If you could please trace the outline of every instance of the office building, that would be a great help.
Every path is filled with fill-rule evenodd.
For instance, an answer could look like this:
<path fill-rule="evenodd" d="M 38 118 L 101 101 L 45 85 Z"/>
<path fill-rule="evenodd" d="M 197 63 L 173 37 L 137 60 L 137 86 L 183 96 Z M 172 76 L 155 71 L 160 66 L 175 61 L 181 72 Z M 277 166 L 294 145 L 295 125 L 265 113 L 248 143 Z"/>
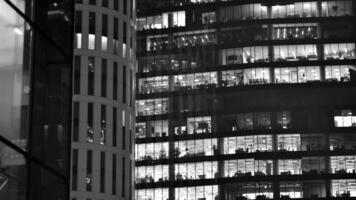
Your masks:
<path fill-rule="evenodd" d="M 136 139 L 135 196 L 137 200 L 205 200 L 284 199 L 347 199 L 356 197 L 355 161 L 356 137 L 355 13 L 356 3 L 350 0 L 304 0 L 292 1 L 262 0 L 258 1 L 200 0 L 154 1 L 138 0 L 138 53 Z"/>
<path fill-rule="evenodd" d="M 135 45 L 135 23 L 134 0 L 76 0 L 75 9 L 75 30 L 73 108 L 72 168 L 71 195 L 71 200 L 122 200 L 133 200 L 133 175 L 134 159 L 133 155 L 134 129 L 135 116 L 134 111 L 135 102 L 133 89 L 136 64 Z"/>
<path fill-rule="evenodd" d="M 69 199 L 69 187 L 71 103 L 71 86 L 73 26 L 72 19 L 74 5 L 69 1 L 62 1 L 50 0 L 46 1 L 16 0 L 5 0 L 0 2 L 0 31 L 1 35 L 0 54 L 0 188 L 0 199 L 13 200 L 40 200 L 44 199 L 59 200 Z"/>

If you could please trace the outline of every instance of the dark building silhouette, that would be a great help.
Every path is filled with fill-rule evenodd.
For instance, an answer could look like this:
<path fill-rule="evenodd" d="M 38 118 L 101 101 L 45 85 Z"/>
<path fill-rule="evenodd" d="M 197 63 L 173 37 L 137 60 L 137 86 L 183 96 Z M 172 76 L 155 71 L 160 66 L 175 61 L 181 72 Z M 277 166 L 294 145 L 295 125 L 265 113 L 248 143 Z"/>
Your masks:
<path fill-rule="evenodd" d="M 71 1 L 55 0 L 44 0 L 38 1 L 26 0 L 5 0 L 0 2 L 0 31 L 1 35 L 0 54 L 0 188 L 0 199 L 13 200 L 64 200 L 69 198 L 69 184 L 71 101 L 72 53 L 73 13 L 74 5 Z"/>
<path fill-rule="evenodd" d="M 355 12 L 356 4 L 351 0 L 279 1 L 274 0 L 250 1 L 238 1 L 216 0 L 152 1 L 138 0 L 138 50 L 136 144 L 136 200 L 188 200 L 301 199 L 329 199 L 333 197 L 341 199 L 356 198 L 355 160 L 356 140 Z"/>

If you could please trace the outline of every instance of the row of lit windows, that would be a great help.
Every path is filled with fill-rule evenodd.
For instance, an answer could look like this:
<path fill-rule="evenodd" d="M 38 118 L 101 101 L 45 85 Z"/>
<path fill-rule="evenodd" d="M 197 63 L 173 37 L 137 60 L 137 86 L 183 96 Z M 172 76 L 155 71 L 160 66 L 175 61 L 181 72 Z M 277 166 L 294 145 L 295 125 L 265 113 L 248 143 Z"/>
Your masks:
<path fill-rule="evenodd" d="M 227 65 L 251 63 L 299 61 L 311 61 L 323 59 L 324 60 L 340 60 L 355 59 L 355 43 L 342 43 L 340 44 L 325 44 L 321 47 L 325 50 L 321 53 L 317 45 L 309 44 L 311 45 L 285 45 L 269 47 L 267 46 L 260 46 L 239 48 L 225 49 L 219 51 L 218 60 L 215 60 L 215 52 L 213 51 L 195 53 L 189 56 L 181 54 L 175 55 L 159 55 L 143 57 L 139 59 L 139 65 L 142 66 L 142 72 L 161 71 L 167 71 L 174 70 L 172 71 L 192 70 L 204 67 L 213 67 L 217 62 L 217 65 Z"/>
<path fill-rule="evenodd" d="M 322 77 L 324 77 L 326 82 L 347 82 L 351 81 L 350 72 L 354 70 L 354 66 L 344 65 L 339 66 L 325 66 L 323 74 L 319 66 L 287 67 L 279 68 L 256 68 L 232 70 L 217 72 L 208 72 L 179 75 L 173 75 L 171 82 L 168 76 L 164 76 L 145 78 L 140 78 L 138 84 L 138 92 L 141 94 L 148 94 L 172 91 L 176 91 L 200 89 L 205 89 L 221 87 L 230 87 L 242 85 L 252 85 L 269 84 L 274 83 L 274 84 L 297 83 L 320 82 Z M 273 71 L 274 77 L 270 77 Z M 222 78 L 218 81 L 219 76 Z"/>
<path fill-rule="evenodd" d="M 207 29 L 192 31 L 174 33 L 173 37 L 169 37 L 168 34 L 149 36 L 140 39 L 139 51 L 160 51 L 170 49 L 204 46 L 217 44 L 217 36 L 219 39 L 219 44 L 231 44 L 231 42 L 236 42 L 240 43 L 245 42 L 259 41 L 263 40 L 266 41 L 270 39 L 273 40 L 291 40 L 322 39 L 320 38 L 329 39 L 338 39 L 351 38 L 353 31 L 353 24 L 342 22 L 336 22 L 334 23 L 308 23 L 286 24 L 273 24 L 271 28 L 267 25 L 241 26 L 242 27 L 225 28 L 217 33 L 215 29 Z M 268 36 L 270 32 L 272 36 Z M 336 29 L 333 27 L 339 27 Z"/>
<path fill-rule="evenodd" d="M 290 112 L 285 111 L 281 112 L 276 112 L 276 125 L 272 126 L 271 121 L 271 113 L 248 113 L 223 116 L 226 123 L 225 130 L 231 131 L 248 130 L 255 130 L 278 129 L 286 129 L 290 128 L 291 119 Z M 198 117 L 187 118 L 186 122 L 181 122 L 178 126 L 178 124 L 173 127 L 175 135 L 200 134 L 206 133 L 210 133 L 215 129 L 216 125 L 215 120 L 212 124 L 211 116 L 196 116 Z M 159 120 L 157 121 L 152 121 L 137 123 L 136 126 L 136 137 L 140 138 L 151 137 L 163 137 L 168 136 L 168 120 Z"/>
<path fill-rule="evenodd" d="M 266 62 L 275 61 L 273 62 L 288 61 L 298 61 L 319 60 L 320 56 L 317 50 L 317 45 L 311 44 L 304 45 L 287 45 L 273 46 L 272 52 L 270 52 L 268 46 L 258 46 L 238 48 L 220 50 L 219 54 L 220 60 L 219 64 L 223 65 L 247 63 Z M 336 60 L 355 59 L 355 43 L 342 43 L 338 44 L 323 44 L 324 53 L 323 60 Z M 269 52 L 273 53 L 273 58 L 269 58 Z"/>
<path fill-rule="evenodd" d="M 233 199 L 241 200 L 254 199 L 258 200 L 265 199 L 273 199 L 274 195 L 273 184 L 269 182 L 257 182 L 259 183 L 250 182 L 248 183 L 243 183 L 223 185 L 223 190 L 218 191 L 218 185 L 213 185 L 189 187 L 177 187 L 174 192 L 175 200 L 187 200 L 185 199 L 194 200 L 215 200 L 219 198 L 219 196 L 227 196 Z M 325 181 L 314 180 L 316 181 L 285 182 L 280 182 L 278 185 L 280 191 L 278 195 L 282 198 L 290 199 L 291 198 L 313 198 L 326 197 L 327 190 Z M 330 190 L 332 197 L 342 197 L 344 198 L 356 196 L 356 179 L 338 179 L 336 180 L 331 180 Z M 157 188 L 153 189 L 138 189 L 135 193 L 136 200 L 165 200 L 169 199 L 169 193 L 168 188 Z"/>
<path fill-rule="evenodd" d="M 217 18 L 215 12 L 202 12 L 200 16 L 196 19 L 192 16 L 186 14 L 186 11 L 167 12 L 160 15 L 143 17 L 138 18 L 138 30 L 160 29 L 164 28 L 185 26 L 190 24 L 187 22 L 204 24 L 215 23 L 217 19 L 220 22 L 225 22 L 243 20 L 279 18 L 301 18 L 320 17 L 353 16 L 352 1 L 325 1 L 321 3 L 319 10 L 317 2 L 298 2 L 285 5 L 277 5 L 271 6 L 271 12 L 268 11 L 268 6 L 260 4 L 253 4 L 239 5 L 219 8 L 217 12 L 220 13 Z M 169 17 L 174 20 L 169 21 Z"/>
<path fill-rule="evenodd" d="M 291 113 L 286 111 L 277 112 L 275 117 L 271 117 L 272 113 L 267 112 L 261 113 L 244 113 L 240 114 L 223 116 L 224 122 L 224 130 L 227 131 L 256 130 L 279 129 L 287 129 L 291 128 Z M 215 132 L 217 123 L 211 116 L 198 116 L 189 118 L 185 121 L 183 121 L 173 127 L 173 131 L 175 135 L 199 134 Z M 159 120 L 155 121 L 149 121 L 136 123 L 136 138 L 155 137 L 163 137 L 168 136 L 168 120 Z M 162 114 L 165 108 L 161 108 L 168 105 L 167 98 L 157 99 L 139 100 L 138 115 L 147 115 Z M 354 116 L 353 111 L 348 109 L 334 111 L 334 127 L 356 127 L 356 116 Z M 271 124 L 275 118 L 276 124 Z"/>
<path fill-rule="evenodd" d="M 216 53 L 215 50 L 208 51 L 190 52 L 189 56 L 183 53 L 172 54 L 168 55 L 158 55 L 141 57 L 139 60 L 139 64 L 141 67 L 140 72 L 171 71 L 178 71 L 194 70 L 200 68 L 214 67 L 216 65 L 226 65 L 250 63 L 298 61 L 311 61 L 323 59 L 324 60 L 338 60 L 355 59 L 355 43 L 343 43 L 337 44 L 325 44 L 321 46 L 311 44 L 307 45 L 293 45 L 269 46 L 261 46 L 227 49 L 223 49 Z M 324 52 L 320 50 L 324 48 Z M 218 57 L 215 56 L 218 53 Z"/>
<path fill-rule="evenodd" d="M 179 33 L 173 37 L 173 39 L 171 43 L 168 36 L 169 35 L 162 35 L 148 36 L 146 40 L 146 51 L 160 51 L 170 49 L 192 47 L 202 46 L 209 45 L 213 45 L 217 43 L 216 34 L 215 35 L 215 30 L 210 30 L 206 31 L 204 30 L 200 30 L 202 31 L 198 31 L 186 32 L 181 34 Z"/>
<path fill-rule="evenodd" d="M 281 152 L 304 151 L 319 151 L 326 150 L 327 146 L 325 143 L 325 135 L 321 134 L 278 134 L 275 141 L 272 135 L 253 135 L 229 137 L 222 138 L 222 143 L 223 145 L 220 150 L 217 148 L 218 138 L 194 140 L 187 140 L 174 142 L 174 157 L 179 158 L 187 157 L 206 156 L 218 155 L 219 153 L 224 154 L 249 153 L 262 152 L 270 152 L 277 151 Z M 152 143 L 136 144 L 136 160 L 152 160 L 167 159 L 169 156 L 169 144 L 167 141 L 162 143 Z M 330 135 L 328 140 L 330 144 L 328 148 L 330 151 L 351 150 L 355 150 L 355 145 L 352 143 L 356 142 L 356 137 L 349 134 L 339 134 L 337 135 Z"/>

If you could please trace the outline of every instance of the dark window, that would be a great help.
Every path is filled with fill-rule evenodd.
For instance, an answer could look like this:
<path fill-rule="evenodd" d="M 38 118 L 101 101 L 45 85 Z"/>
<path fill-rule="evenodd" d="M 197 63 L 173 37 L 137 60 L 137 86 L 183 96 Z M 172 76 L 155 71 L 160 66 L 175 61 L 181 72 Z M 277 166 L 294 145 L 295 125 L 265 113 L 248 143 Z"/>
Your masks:
<path fill-rule="evenodd" d="M 105 192 L 105 152 L 101 152 L 100 161 L 100 192 L 103 193 Z"/>
<path fill-rule="evenodd" d="M 74 94 L 80 94 L 80 82 L 81 66 L 81 57 L 79 56 L 75 56 L 74 73 Z"/>
<path fill-rule="evenodd" d="M 84 3 L 83 2 L 83 0 L 75 0 L 75 3 L 80 4 Z"/>
<path fill-rule="evenodd" d="M 116 62 L 114 62 L 113 65 L 113 99 L 117 99 L 118 97 L 118 93 L 117 89 L 118 90 L 117 86 L 118 82 L 118 67 Z"/>
<path fill-rule="evenodd" d="M 82 19 L 82 12 L 80 11 L 76 11 L 75 14 L 75 29 L 76 33 L 81 33 L 82 31 L 82 25 L 81 27 Z"/>
<path fill-rule="evenodd" d="M 100 144 L 103 145 L 106 143 L 106 107 L 105 105 L 101 105 L 101 127 L 100 140 Z"/>
<path fill-rule="evenodd" d="M 127 82 L 126 77 L 126 67 L 124 64 L 123 69 L 123 78 L 122 76 L 123 82 L 122 84 L 123 88 L 123 93 L 122 97 L 123 99 L 123 103 L 126 103 L 126 80 Z"/>
<path fill-rule="evenodd" d="M 78 186 L 78 151 L 77 149 L 73 149 L 72 164 L 72 190 L 77 190 Z"/>
<path fill-rule="evenodd" d="M 92 5 L 96 5 L 96 0 L 89 0 L 89 4 Z"/>
<path fill-rule="evenodd" d="M 79 102 L 74 102 L 73 111 L 73 140 L 74 142 L 78 142 L 79 140 L 79 112 L 80 114 L 79 109 L 79 104 L 80 106 Z"/>
<path fill-rule="evenodd" d="M 130 180 L 129 185 L 129 200 L 132 200 L 132 184 Z M 131 171 L 132 167 L 132 164 L 129 160 L 130 165 L 129 172 L 129 180 L 133 179 L 132 178 L 132 169 Z"/>
<path fill-rule="evenodd" d="M 130 0 L 130 17 L 132 20 L 133 17 L 133 13 L 134 11 L 133 8 L 134 10 L 133 6 L 134 2 L 133 1 L 135 0 Z"/>
<path fill-rule="evenodd" d="M 106 97 L 107 93 L 107 66 L 107 61 L 106 59 L 102 59 L 101 77 L 101 95 L 102 97 Z"/>
<path fill-rule="evenodd" d="M 119 11 L 119 0 L 114 0 L 114 10 Z"/>
<path fill-rule="evenodd" d="M 107 36 L 108 34 L 108 15 L 104 14 L 102 16 L 102 36 Z"/>
<path fill-rule="evenodd" d="M 127 23 L 125 22 L 123 22 L 123 43 L 125 43 L 126 45 L 127 41 Z"/>
<path fill-rule="evenodd" d="M 89 34 L 95 34 L 95 23 L 96 19 L 95 12 L 89 12 Z"/>
<path fill-rule="evenodd" d="M 129 130 L 129 151 L 132 152 L 132 130 Z"/>
<path fill-rule="evenodd" d="M 94 136 L 93 119 L 93 103 L 88 103 L 87 118 L 87 136 L 86 141 L 89 143 L 93 143 L 94 141 Z"/>
<path fill-rule="evenodd" d="M 127 0 L 123 0 L 123 13 L 126 14 L 127 14 Z"/>
<path fill-rule="evenodd" d="M 124 125 L 122 128 L 122 149 L 125 150 L 126 148 L 126 128 Z"/>
<path fill-rule="evenodd" d="M 93 103 L 88 103 L 87 120 L 88 126 L 93 127 Z"/>
<path fill-rule="evenodd" d="M 118 18 L 114 18 L 114 23 L 113 21 L 114 24 L 113 25 L 114 29 L 113 34 L 113 38 L 116 40 L 118 40 L 119 36 L 118 31 L 118 25 L 119 21 Z"/>
<path fill-rule="evenodd" d="M 125 183 L 126 185 L 125 180 L 125 173 L 126 173 L 125 171 L 126 161 L 124 157 L 122 159 L 122 197 L 125 197 Z"/>
<path fill-rule="evenodd" d="M 116 195 L 116 155 L 114 155 L 116 154 L 112 155 L 112 194 L 115 195 Z"/>
<path fill-rule="evenodd" d="M 113 133 L 112 142 L 112 146 L 116 147 L 117 145 L 117 108 L 113 108 L 113 126 L 112 135 Z"/>
<path fill-rule="evenodd" d="M 92 174 L 92 150 L 88 150 L 87 153 L 87 165 L 86 163 L 87 170 L 86 183 L 86 189 L 87 191 L 91 191 L 92 189 L 92 183 L 93 179 Z"/>
<path fill-rule="evenodd" d="M 130 94 L 129 99 L 130 97 L 129 103 L 130 101 L 130 106 L 134 105 L 133 104 L 132 102 L 133 94 L 133 89 L 132 91 L 133 84 L 133 72 L 131 68 L 130 70 L 130 75 L 129 79 L 130 77 L 129 90 Z"/>
<path fill-rule="evenodd" d="M 130 48 L 134 47 L 133 46 L 133 43 L 132 34 L 130 34 Z M 131 25 L 130 30 L 131 31 L 129 32 L 134 33 L 134 29 Z"/>
<path fill-rule="evenodd" d="M 94 79 L 95 67 L 94 65 L 95 61 L 94 57 L 90 56 L 88 59 L 88 95 L 94 95 Z"/>
<path fill-rule="evenodd" d="M 102 0 L 102 6 L 104 7 L 108 7 L 108 0 Z"/>

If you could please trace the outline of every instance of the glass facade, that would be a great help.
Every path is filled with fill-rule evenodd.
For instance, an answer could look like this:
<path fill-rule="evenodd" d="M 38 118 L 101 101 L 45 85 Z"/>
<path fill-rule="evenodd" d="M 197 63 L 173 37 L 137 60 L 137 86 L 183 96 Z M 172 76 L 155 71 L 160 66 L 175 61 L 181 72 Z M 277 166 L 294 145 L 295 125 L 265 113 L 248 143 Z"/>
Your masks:
<path fill-rule="evenodd" d="M 149 200 L 253 200 L 280 199 L 323 199 L 356 197 L 355 179 L 356 109 L 355 104 L 356 96 L 355 17 L 356 3 L 350 0 L 282 1 L 273 0 L 251 1 L 219 0 L 138 0 L 138 51 L 136 137 L 136 199 Z"/>
<path fill-rule="evenodd" d="M 61 200 L 69 198 L 70 129 L 71 105 L 72 55 L 73 11 L 74 3 L 70 1 L 48 1 L 40 2 L 32 1 L 13 0 L 0 2 L 0 31 L 3 41 L 0 47 L 0 89 L 2 93 L 0 103 L 0 158 L 0 199 L 18 200 L 47 199 Z"/>

